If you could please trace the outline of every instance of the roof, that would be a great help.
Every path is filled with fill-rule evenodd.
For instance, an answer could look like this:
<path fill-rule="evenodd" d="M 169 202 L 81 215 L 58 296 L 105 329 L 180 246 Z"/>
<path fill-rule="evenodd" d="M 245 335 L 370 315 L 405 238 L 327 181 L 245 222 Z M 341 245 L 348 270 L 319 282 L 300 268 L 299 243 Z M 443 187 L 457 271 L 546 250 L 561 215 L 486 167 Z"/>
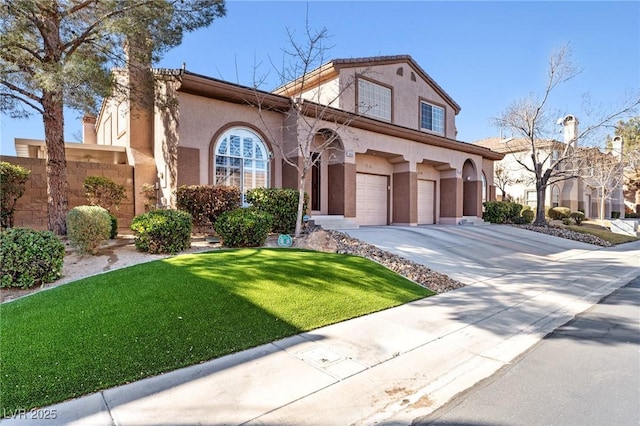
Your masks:
<path fill-rule="evenodd" d="M 399 137 L 421 143 L 479 155 L 485 158 L 493 160 L 500 160 L 505 156 L 501 153 L 495 152 L 483 147 L 404 127 L 365 116 L 355 115 L 347 111 L 318 104 L 311 101 L 305 101 L 303 110 L 304 114 L 312 116 L 321 110 L 329 121 L 335 121 L 348 120 L 350 127 L 358 128 L 392 136 Z M 179 73 L 180 85 L 178 90 L 182 92 L 226 101 L 239 104 L 255 105 L 259 103 L 261 107 L 276 111 L 285 111 L 289 109 L 292 101 L 290 97 L 263 91 L 186 71 Z M 163 73 L 164 76 L 172 73 Z"/>
<path fill-rule="evenodd" d="M 407 63 L 441 96 L 450 104 L 457 114 L 460 112 L 461 108 L 445 90 L 419 66 L 417 62 L 409 55 L 394 55 L 390 56 L 383 56 L 352 58 L 342 58 L 334 59 L 307 73 L 307 77 L 314 77 L 318 76 L 317 84 L 336 77 L 340 68 L 348 68 L 365 66 L 386 65 L 400 63 Z M 274 89 L 273 93 L 280 94 L 285 94 L 296 87 L 300 78 Z"/>

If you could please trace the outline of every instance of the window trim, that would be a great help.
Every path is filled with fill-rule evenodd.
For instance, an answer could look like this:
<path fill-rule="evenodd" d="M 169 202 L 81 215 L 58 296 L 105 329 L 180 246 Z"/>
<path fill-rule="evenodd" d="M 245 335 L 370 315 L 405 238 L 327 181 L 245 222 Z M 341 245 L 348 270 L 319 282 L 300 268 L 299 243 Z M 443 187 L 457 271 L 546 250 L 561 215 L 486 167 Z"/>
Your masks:
<path fill-rule="evenodd" d="M 355 110 L 357 114 L 370 118 L 386 122 L 393 123 L 394 121 L 394 87 L 376 80 L 365 77 L 363 74 L 356 74 L 355 87 Z M 384 118 L 364 112 L 360 112 L 360 80 L 364 81 L 371 84 L 384 88 L 389 89 L 390 93 L 390 117 L 388 120 Z"/>
<path fill-rule="evenodd" d="M 437 135 L 444 136 L 447 134 L 447 112 L 446 105 L 427 99 L 423 97 L 419 97 L 418 108 L 418 129 L 421 131 Z M 422 103 L 429 105 L 433 107 L 441 108 L 443 111 L 443 121 L 442 126 L 443 130 L 442 133 L 434 130 L 427 129 L 422 127 Z"/>
<path fill-rule="evenodd" d="M 216 159 L 218 148 L 225 135 L 230 135 L 235 131 L 240 130 L 254 135 L 264 146 L 266 158 L 263 160 L 266 162 L 267 174 L 265 178 L 265 187 L 269 188 L 273 186 L 273 155 L 270 144 L 261 132 L 243 123 L 231 123 L 218 131 L 211 140 L 209 148 L 209 183 L 216 186 Z M 244 180 L 244 173 L 241 171 L 241 191 L 245 191 Z M 240 157 L 233 158 L 242 158 L 242 163 L 244 163 L 244 154 Z"/>

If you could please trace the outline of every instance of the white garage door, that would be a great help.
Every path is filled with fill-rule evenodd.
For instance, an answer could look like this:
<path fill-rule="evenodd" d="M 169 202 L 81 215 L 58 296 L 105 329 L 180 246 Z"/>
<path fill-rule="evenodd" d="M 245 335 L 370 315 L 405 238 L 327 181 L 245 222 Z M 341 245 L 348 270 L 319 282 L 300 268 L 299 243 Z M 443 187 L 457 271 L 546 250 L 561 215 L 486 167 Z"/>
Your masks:
<path fill-rule="evenodd" d="M 418 224 L 434 224 L 435 222 L 434 210 L 435 202 L 435 182 L 427 180 L 418 180 L 418 192 L 417 196 L 418 212 Z"/>
<path fill-rule="evenodd" d="M 356 181 L 356 222 L 360 225 L 387 225 L 387 217 L 388 205 L 387 196 L 388 176 L 374 175 L 358 173 Z"/>

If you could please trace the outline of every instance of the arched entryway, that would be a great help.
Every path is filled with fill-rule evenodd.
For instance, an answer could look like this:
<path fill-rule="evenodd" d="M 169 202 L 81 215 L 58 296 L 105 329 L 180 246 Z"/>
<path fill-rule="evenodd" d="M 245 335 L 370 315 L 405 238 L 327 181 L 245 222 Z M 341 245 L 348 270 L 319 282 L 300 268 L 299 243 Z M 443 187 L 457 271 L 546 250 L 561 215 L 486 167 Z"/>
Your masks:
<path fill-rule="evenodd" d="M 311 157 L 313 164 L 310 171 L 309 206 L 311 211 L 317 214 L 342 215 L 345 211 L 345 180 L 344 147 L 339 135 L 335 131 L 328 129 L 322 129 L 315 135 Z"/>
<path fill-rule="evenodd" d="M 464 162 L 462 170 L 463 188 L 463 216 L 473 216 L 477 217 L 481 216 L 481 205 L 482 183 L 478 178 L 477 168 L 473 162 L 469 159 Z"/>

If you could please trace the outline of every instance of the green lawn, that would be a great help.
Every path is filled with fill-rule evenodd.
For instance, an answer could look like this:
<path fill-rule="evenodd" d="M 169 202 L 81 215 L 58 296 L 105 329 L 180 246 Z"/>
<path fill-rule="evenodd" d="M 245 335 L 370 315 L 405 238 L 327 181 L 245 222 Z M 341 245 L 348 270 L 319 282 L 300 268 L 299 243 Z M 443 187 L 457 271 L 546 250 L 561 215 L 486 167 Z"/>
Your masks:
<path fill-rule="evenodd" d="M 575 225 L 571 225 L 565 226 L 569 229 L 581 233 L 594 235 L 603 239 L 609 242 L 614 245 L 625 243 L 638 240 L 638 238 L 631 236 L 619 234 L 614 233 L 605 227 L 594 223 L 583 222 L 581 226 Z"/>
<path fill-rule="evenodd" d="M 309 330 L 401 304 L 434 294 L 371 261 L 358 257 L 299 250 L 265 249 L 241 249 L 180 256 L 138 265 L 77 281 L 12 302 L 0 305 L 0 410 L 26 409 L 42 406 L 221 356 Z"/>

